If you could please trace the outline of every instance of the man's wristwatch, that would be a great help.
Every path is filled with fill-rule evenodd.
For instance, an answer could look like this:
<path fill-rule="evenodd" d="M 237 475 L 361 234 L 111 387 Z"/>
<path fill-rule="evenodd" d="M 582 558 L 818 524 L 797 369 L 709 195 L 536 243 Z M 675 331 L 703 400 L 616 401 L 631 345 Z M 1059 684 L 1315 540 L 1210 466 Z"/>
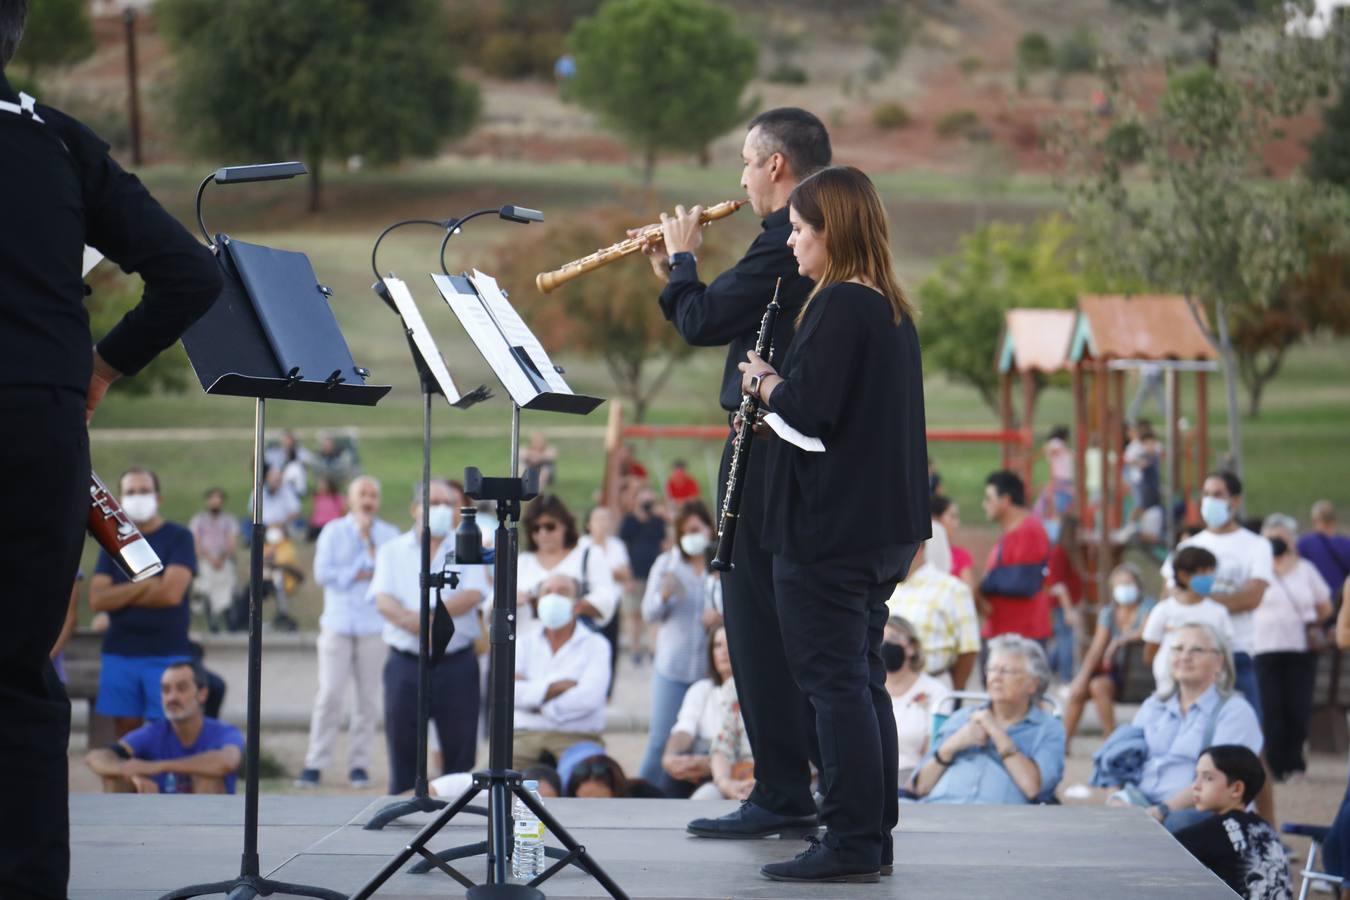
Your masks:
<path fill-rule="evenodd" d="M 697 260 L 694 253 L 687 251 L 679 251 L 670 255 L 669 260 L 669 264 L 672 269 L 686 263 L 692 264 L 696 264 Z"/>
<path fill-rule="evenodd" d="M 749 384 L 750 395 L 758 396 L 764 379 L 775 373 L 770 370 L 765 370 L 751 376 Z"/>

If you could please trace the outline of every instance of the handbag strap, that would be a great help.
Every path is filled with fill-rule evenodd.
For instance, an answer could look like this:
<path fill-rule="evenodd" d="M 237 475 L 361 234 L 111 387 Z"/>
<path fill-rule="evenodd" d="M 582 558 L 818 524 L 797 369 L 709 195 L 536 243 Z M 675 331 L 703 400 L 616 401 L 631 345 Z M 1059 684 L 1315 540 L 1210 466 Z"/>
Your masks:
<path fill-rule="evenodd" d="M 1318 536 L 1327 550 L 1343 573 L 1343 578 L 1350 578 L 1350 565 L 1336 548 L 1335 544 L 1325 533 L 1317 532 Z"/>
<path fill-rule="evenodd" d="M 1207 723 L 1201 746 L 1202 751 L 1207 748 L 1212 744 L 1217 727 L 1219 716 L 1224 707 L 1233 695 L 1221 698 L 1219 703 L 1211 714 Z"/>

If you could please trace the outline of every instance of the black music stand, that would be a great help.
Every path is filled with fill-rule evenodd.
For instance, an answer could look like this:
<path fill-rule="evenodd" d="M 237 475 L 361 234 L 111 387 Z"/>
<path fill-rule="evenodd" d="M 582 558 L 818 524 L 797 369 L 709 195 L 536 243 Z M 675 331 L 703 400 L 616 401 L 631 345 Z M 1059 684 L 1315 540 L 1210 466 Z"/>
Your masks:
<path fill-rule="evenodd" d="M 521 407 L 584 415 L 604 401 L 572 392 L 537 341 L 491 278 L 476 271 L 472 276 L 432 276 L 438 288 L 512 398 L 511 447 L 511 476 L 485 479 L 477 468 L 465 469 L 466 492 L 471 498 L 495 500 L 497 511 L 493 612 L 490 628 L 489 723 L 489 768 L 474 773 L 474 785 L 432 821 L 351 900 L 367 900 L 416 854 L 423 858 L 410 872 L 428 872 L 434 866 L 465 887 L 471 900 L 494 898 L 528 900 L 544 896 L 536 887 L 572 863 L 591 875 L 617 900 L 627 900 L 626 894 L 564 827 L 523 787 L 520 773 L 511 768 L 514 722 L 516 591 L 519 520 L 523 503 L 537 494 L 537 483 L 518 477 Z M 512 844 L 511 799 L 513 795 L 529 807 L 563 844 L 567 851 L 547 854 L 559 860 L 527 885 L 509 884 L 507 862 Z M 433 854 L 425 845 L 481 792 L 488 792 L 488 840 Z M 479 885 L 448 864 L 450 860 L 487 855 L 487 881 Z"/>
<path fill-rule="evenodd" d="M 231 900 L 246 900 L 278 894 L 334 900 L 346 900 L 342 893 L 330 889 L 272 881 L 261 876 L 258 849 L 258 815 L 261 678 L 261 597 L 263 558 L 262 497 L 265 400 L 271 399 L 372 406 L 391 389 L 364 383 L 368 372 L 356 366 L 327 301 L 332 292 L 319 284 L 306 255 L 252 245 L 221 235 L 209 240 L 225 280 L 222 294 L 208 312 L 183 335 L 184 346 L 203 389 L 209 394 L 255 398 L 253 509 L 250 566 L 244 845 L 239 876 L 233 880 L 187 886 L 165 894 L 162 900 L 176 900 L 223 893 Z M 284 179 L 307 173 L 299 162 L 223 168 L 204 179 L 197 195 L 197 216 L 205 235 L 200 202 L 207 185 Z"/>
<path fill-rule="evenodd" d="M 430 491 L 431 467 L 431 421 L 432 397 L 439 394 L 453 407 L 464 409 L 491 395 L 484 386 L 461 396 L 406 284 L 391 273 L 375 283 L 372 290 L 400 315 L 419 378 L 423 402 L 423 423 L 422 492 L 424 512 L 421 533 L 421 558 L 419 620 L 419 636 L 431 636 L 418 642 L 417 739 L 416 771 L 413 796 L 386 805 L 364 826 L 364 830 L 381 830 L 389 823 L 410 814 L 435 811 L 445 807 L 447 802 L 429 796 L 427 747 L 430 712 L 430 664 L 440 657 L 454 632 L 453 621 L 441 603 L 432 604 L 431 598 L 433 591 L 439 601 L 442 587 L 456 588 L 458 577 L 453 571 L 431 572 L 430 531 L 426 512 Z M 487 811 L 479 806 L 470 810 L 486 816 Z"/>

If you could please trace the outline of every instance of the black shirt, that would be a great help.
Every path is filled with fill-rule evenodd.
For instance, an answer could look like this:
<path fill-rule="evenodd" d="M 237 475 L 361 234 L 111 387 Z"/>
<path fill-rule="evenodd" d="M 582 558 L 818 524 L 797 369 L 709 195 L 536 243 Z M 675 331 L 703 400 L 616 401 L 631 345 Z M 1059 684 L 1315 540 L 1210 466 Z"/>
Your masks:
<path fill-rule="evenodd" d="M 99 344 L 99 353 L 122 374 L 135 374 L 206 311 L 220 292 L 220 275 L 211 253 L 157 203 L 135 176 L 126 173 L 108 155 L 108 145 L 77 120 L 40 104 L 35 109 L 42 122 L 0 110 L 0 304 L 0 386 L 51 386 L 86 393 L 92 372 L 91 342 L 82 276 L 83 246 L 89 243 L 127 272 L 137 272 L 146 283 L 143 298 Z M 16 104 L 19 99 L 0 71 L 0 99 Z"/>
<path fill-rule="evenodd" d="M 771 393 L 769 408 L 800 432 L 823 440 L 825 453 L 806 452 L 783 440 L 769 441 L 768 500 L 764 516 L 764 546 L 795 561 L 807 563 L 925 539 L 931 537 L 922 368 L 917 334 L 911 318 L 895 324 L 889 301 L 877 291 L 850 282 L 827 286 L 812 300 L 785 360 L 777 367 L 784 379 Z"/>
<path fill-rule="evenodd" d="M 1249 900 L 1288 900 L 1291 896 L 1291 883 L 1286 855 L 1277 835 L 1271 827 L 1257 815 L 1242 810 L 1210 818 L 1178 831 L 1175 836 L 1185 849 L 1220 878 L 1240 896 Z"/>
<path fill-rule="evenodd" d="M 628 552 L 633 573 L 638 580 L 646 579 L 656 559 L 660 556 L 666 533 L 666 523 L 654 514 L 644 520 L 631 513 L 622 519 L 618 533 Z"/>
<path fill-rule="evenodd" d="M 658 301 L 664 314 L 688 344 L 696 346 L 729 346 L 720 395 L 721 408 L 731 412 L 739 406 L 741 394 L 741 374 L 737 367 L 753 349 L 766 307 L 772 298 L 776 278 L 784 278 L 778 299 L 782 308 L 777 319 L 773 341 L 775 364 L 783 359 L 793 336 L 793 321 L 814 284 L 798 273 L 796 260 L 786 242 L 791 231 L 787 206 L 763 219 L 762 231 L 739 262 L 706 286 L 699 281 L 695 264 L 676 266 Z"/>

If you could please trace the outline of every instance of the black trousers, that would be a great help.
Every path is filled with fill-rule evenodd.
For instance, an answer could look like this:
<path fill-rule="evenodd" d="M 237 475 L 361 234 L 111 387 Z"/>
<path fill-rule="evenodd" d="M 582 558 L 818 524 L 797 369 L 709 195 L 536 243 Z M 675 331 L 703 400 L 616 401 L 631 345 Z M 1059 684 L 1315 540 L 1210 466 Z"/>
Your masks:
<path fill-rule="evenodd" d="M 429 708 L 442 753 L 442 772 L 428 771 L 429 778 L 448 773 L 471 771 L 475 764 L 480 699 L 478 663 L 471 646 L 444 657 L 431 667 Z M 391 649 L 383 673 L 386 741 L 388 750 L 390 777 L 389 794 L 399 794 L 412 789 L 415 785 L 417 748 L 417 655 Z"/>
<path fill-rule="evenodd" d="M 755 787 L 749 799 L 758 806 L 784 816 L 814 815 L 815 806 L 810 787 L 810 763 L 821 759 L 813 730 L 815 719 L 808 701 L 792 679 L 778 626 L 779 606 L 775 600 L 772 554 L 761 548 L 760 535 L 766 500 L 763 483 L 766 450 L 763 439 L 752 441 L 733 557 L 734 569 L 722 574 L 725 626 L 734 678 L 755 765 Z M 731 456 L 731 441 L 727 441 L 720 469 L 718 503 L 714 514 L 719 517 Z"/>
<path fill-rule="evenodd" d="M 917 550 L 917 544 L 904 544 L 803 565 L 782 555 L 774 558 L 773 571 L 782 637 L 793 676 L 814 707 L 822 764 L 823 801 L 820 818 L 827 829 L 825 841 L 850 861 L 872 865 L 879 864 L 883 837 L 898 824 L 898 738 L 891 699 L 885 688 L 885 668 L 879 653 L 888 612 L 886 602 L 906 572 Z"/>
<path fill-rule="evenodd" d="M 1317 657 L 1308 652 L 1278 652 L 1259 654 L 1254 657 L 1262 710 L 1262 723 L 1265 740 L 1265 757 L 1272 773 L 1276 778 L 1282 779 L 1295 772 L 1307 771 L 1303 752 L 1308 733 Z"/>
<path fill-rule="evenodd" d="M 68 757 L 70 701 L 49 662 L 49 654 L 63 624 L 82 549 L 89 507 L 89 454 L 83 395 L 70 391 L 46 388 L 0 388 L 0 510 L 0 577 L 5 587 L 5 624 L 0 633 L 0 770 L 14 775 L 0 795 L 0 898 L 65 898 L 69 872 Z"/>

